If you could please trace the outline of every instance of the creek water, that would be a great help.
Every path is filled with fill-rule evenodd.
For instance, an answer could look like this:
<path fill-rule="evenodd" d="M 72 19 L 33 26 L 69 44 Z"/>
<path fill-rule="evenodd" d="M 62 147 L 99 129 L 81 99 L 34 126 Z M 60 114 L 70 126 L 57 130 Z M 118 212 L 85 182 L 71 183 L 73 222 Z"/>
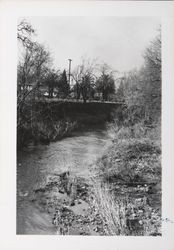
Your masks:
<path fill-rule="evenodd" d="M 42 209 L 42 207 L 37 206 L 32 202 L 34 190 L 43 187 L 47 182 L 47 176 L 59 174 L 68 170 L 76 176 L 82 177 L 88 179 L 92 173 L 90 167 L 103 153 L 106 147 L 108 147 L 111 142 L 111 137 L 105 128 L 95 128 L 73 133 L 71 137 L 64 138 L 61 141 L 53 142 L 48 145 L 39 145 L 35 146 L 31 144 L 26 148 L 18 152 L 17 163 L 17 234 L 57 234 L 52 222 L 51 216 Z"/>

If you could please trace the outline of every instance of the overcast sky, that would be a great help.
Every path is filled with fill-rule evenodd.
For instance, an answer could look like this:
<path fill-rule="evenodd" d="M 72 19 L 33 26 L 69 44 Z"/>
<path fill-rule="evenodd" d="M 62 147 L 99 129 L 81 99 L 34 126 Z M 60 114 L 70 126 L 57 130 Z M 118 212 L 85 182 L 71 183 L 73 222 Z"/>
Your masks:
<path fill-rule="evenodd" d="M 81 58 L 85 56 L 92 59 L 98 59 L 99 62 L 104 62 L 110 65 L 115 70 L 122 71 L 128 71 L 136 67 L 138 67 L 143 63 L 143 59 L 142 55 L 144 50 L 155 36 L 160 24 L 159 18 L 147 17 L 75 17 L 32 17 L 24 19 L 30 22 L 37 32 L 37 41 L 45 44 L 51 52 L 54 59 L 54 64 L 56 68 L 68 68 L 68 60 L 70 57 L 73 61 L 71 66 L 74 67 L 80 63 Z"/>

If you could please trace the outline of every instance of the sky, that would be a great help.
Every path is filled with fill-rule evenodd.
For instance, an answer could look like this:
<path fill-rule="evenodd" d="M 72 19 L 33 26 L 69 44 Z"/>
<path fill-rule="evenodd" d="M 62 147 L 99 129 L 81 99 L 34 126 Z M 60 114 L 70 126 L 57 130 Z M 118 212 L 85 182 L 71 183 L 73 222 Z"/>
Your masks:
<path fill-rule="evenodd" d="M 156 35 L 158 31 L 160 23 L 160 19 L 153 17 L 91 17 L 29 17 L 25 18 L 33 27 L 36 31 L 37 35 L 36 37 L 37 41 L 48 47 L 54 60 L 54 64 L 56 69 L 58 68 L 62 70 L 68 68 L 68 58 L 72 59 L 72 69 L 81 62 L 82 57 L 89 58 L 92 60 L 95 59 L 100 63 L 106 63 L 114 70 L 121 72 L 128 71 L 141 66 L 143 62 L 143 52 L 150 42 Z"/>

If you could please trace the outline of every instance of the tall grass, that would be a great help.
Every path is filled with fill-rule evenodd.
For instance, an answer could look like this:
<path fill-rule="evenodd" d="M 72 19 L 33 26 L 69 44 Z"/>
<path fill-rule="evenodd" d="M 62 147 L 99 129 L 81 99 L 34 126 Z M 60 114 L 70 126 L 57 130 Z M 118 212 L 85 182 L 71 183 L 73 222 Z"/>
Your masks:
<path fill-rule="evenodd" d="M 155 125 L 151 128 L 144 127 L 142 123 L 138 123 L 133 126 L 125 127 L 117 127 L 113 125 L 110 127 L 113 137 L 113 143 L 106 153 L 98 162 L 100 172 L 104 177 L 113 176 L 123 179 L 126 181 L 134 181 L 135 176 L 145 180 L 146 181 L 153 178 L 156 180 L 160 180 L 161 172 L 161 143 L 160 124 Z"/>
<path fill-rule="evenodd" d="M 161 235 L 161 218 L 159 212 L 151 207 L 148 203 L 146 197 L 140 200 L 129 196 L 125 194 L 125 195 L 121 196 L 117 195 L 113 192 L 111 186 L 108 184 L 94 181 L 93 184 L 93 204 L 97 210 L 97 212 L 100 216 L 103 222 L 103 228 L 106 235 L 118 235 L 125 236 L 129 235 L 134 236 L 156 236 Z M 137 199 L 141 203 L 139 204 L 137 203 Z"/>
<path fill-rule="evenodd" d="M 122 127 L 124 126 L 117 127 L 112 124 L 111 130 L 113 137 L 113 142 L 105 154 L 98 161 L 96 165 L 96 170 L 99 177 L 97 180 L 93 181 L 94 202 L 104 222 L 106 235 L 160 235 L 160 229 L 161 225 L 160 221 L 161 187 L 161 144 L 160 123 L 147 127 L 146 128 L 142 122 L 132 126 Z M 141 204 L 137 207 L 137 198 L 135 193 L 128 194 L 124 193 L 129 190 L 129 185 L 142 185 L 142 188 L 147 187 L 147 191 L 143 191 L 143 193 L 137 188 L 135 192 L 138 192 L 140 197 L 144 196 Z M 152 200 L 152 204 L 148 204 L 148 188 L 152 183 L 157 187 L 151 198 Z M 123 188 L 123 195 L 119 195 L 115 189 L 115 185 L 120 185 L 120 190 L 122 189 L 122 185 L 126 185 L 126 189 Z M 156 201 L 158 205 L 154 205 Z"/>
<path fill-rule="evenodd" d="M 128 230 L 126 222 L 126 203 L 125 199 L 115 199 L 115 197 L 109 190 L 109 186 L 106 184 L 102 185 L 99 181 L 97 182 L 93 180 L 93 192 L 94 196 L 93 203 L 101 217 L 104 225 L 105 234 L 108 235 L 126 235 L 128 234 Z"/>

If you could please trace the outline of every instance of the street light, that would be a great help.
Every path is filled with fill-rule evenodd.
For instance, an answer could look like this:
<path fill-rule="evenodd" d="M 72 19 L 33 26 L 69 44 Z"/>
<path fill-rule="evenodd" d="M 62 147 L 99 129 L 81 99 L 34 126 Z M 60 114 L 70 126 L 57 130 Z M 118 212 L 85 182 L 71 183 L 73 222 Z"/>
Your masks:
<path fill-rule="evenodd" d="M 70 86 L 70 82 L 71 70 L 71 65 L 72 59 L 68 59 L 69 61 L 69 84 Z"/>

